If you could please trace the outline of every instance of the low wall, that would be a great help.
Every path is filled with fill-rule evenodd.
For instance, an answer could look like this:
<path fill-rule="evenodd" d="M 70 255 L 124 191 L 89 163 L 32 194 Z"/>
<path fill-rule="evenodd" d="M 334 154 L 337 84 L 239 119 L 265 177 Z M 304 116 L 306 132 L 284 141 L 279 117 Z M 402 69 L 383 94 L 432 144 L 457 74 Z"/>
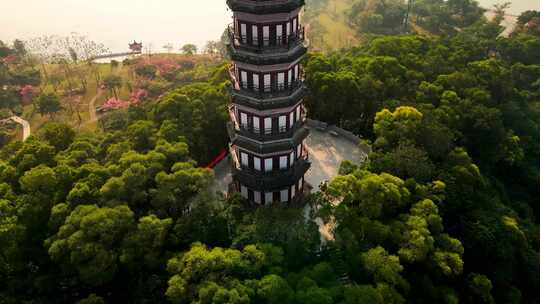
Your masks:
<path fill-rule="evenodd" d="M 317 129 L 326 131 L 328 124 L 324 122 L 319 121 L 310 119 L 307 119 L 306 122 L 307 126 L 311 128 L 315 128 Z"/>
<path fill-rule="evenodd" d="M 360 137 L 351 132 L 338 127 L 334 125 L 328 125 L 328 123 L 322 122 L 317 120 L 307 119 L 306 123 L 308 127 L 316 129 L 325 132 L 334 132 L 352 142 L 365 152 L 368 154 L 371 152 L 371 146 L 364 143 Z"/>

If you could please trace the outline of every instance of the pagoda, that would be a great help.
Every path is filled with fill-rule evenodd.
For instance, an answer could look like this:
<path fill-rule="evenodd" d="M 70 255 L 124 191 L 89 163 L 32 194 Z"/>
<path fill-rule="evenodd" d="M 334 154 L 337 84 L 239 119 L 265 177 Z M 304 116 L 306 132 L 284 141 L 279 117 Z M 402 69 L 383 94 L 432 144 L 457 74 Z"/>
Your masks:
<path fill-rule="evenodd" d="M 301 62 L 307 51 L 304 41 L 304 29 L 300 21 L 300 13 L 304 5 L 304 0 L 226 0 L 233 13 L 233 22 L 227 29 L 229 38 L 228 51 L 233 63 L 230 69 L 232 101 L 229 110 L 231 122 L 227 126 L 231 141 L 230 152 L 233 165 L 233 181 L 229 190 L 239 192 L 244 198 L 257 205 L 268 205 L 274 203 L 289 204 L 301 200 L 306 190 L 304 177 L 310 166 L 309 158 L 305 144 L 309 131 L 305 125 L 306 112 L 302 102 L 307 90 L 303 83 L 303 71 Z"/>
<path fill-rule="evenodd" d="M 129 49 L 134 53 L 141 53 L 142 51 L 143 45 L 141 41 L 141 43 L 137 43 L 135 40 L 134 42 L 129 44 Z"/>

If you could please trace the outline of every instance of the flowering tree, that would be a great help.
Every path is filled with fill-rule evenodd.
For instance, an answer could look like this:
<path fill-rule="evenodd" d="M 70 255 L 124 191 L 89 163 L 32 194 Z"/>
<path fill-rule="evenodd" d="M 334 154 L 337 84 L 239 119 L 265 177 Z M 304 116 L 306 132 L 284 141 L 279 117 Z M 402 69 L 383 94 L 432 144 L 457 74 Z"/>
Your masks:
<path fill-rule="evenodd" d="M 2 61 L 6 63 L 12 63 L 17 61 L 18 59 L 17 55 L 13 54 L 11 54 L 7 56 L 3 58 L 2 57 Z"/>
<path fill-rule="evenodd" d="M 126 101 L 113 97 L 109 99 L 105 102 L 105 103 L 101 108 L 102 110 L 107 111 L 112 110 L 121 109 L 129 107 L 130 104 L 129 101 Z"/>
<path fill-rule="evenodd" d="M 34 86 L 30 85 L 24 85 L 20 90 L 20 94 L 23 99 L 23 100 L 30 101 L 37 95 L 37 90 Z"/>
<path fill-rule="evenodd" d="M 145 100 L 149 97 L 149 94 L 147 90 L 141 89 L 136 89 L 131 95 L 131 101 L 134 103 L 139 103 Z"/>

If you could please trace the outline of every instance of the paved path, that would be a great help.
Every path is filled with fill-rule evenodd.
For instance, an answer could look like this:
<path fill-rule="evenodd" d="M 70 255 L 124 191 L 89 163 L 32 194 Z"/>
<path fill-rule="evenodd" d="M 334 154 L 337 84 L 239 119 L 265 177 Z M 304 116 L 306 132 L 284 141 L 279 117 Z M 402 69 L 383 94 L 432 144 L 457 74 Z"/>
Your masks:
<path fill-rule="evenodd" d="M 16 116 L 13 116 L 9 118 L 17 123 L 22 125 L 23 129 L 23 141 L 24 141 L 31 135 L 31 131 L 29 122 L 25 120 L 20 117 Z"/>
<path fill-rule="evenodd" d="M 104 91 L 98 88 L 97 94 L 91 99 L 88 106 L 89 118 L 89 122 L 93 122 L 97 121 L 97 117 L 95 103 L 98 98 L 102 95 L 103 92 Z"/>

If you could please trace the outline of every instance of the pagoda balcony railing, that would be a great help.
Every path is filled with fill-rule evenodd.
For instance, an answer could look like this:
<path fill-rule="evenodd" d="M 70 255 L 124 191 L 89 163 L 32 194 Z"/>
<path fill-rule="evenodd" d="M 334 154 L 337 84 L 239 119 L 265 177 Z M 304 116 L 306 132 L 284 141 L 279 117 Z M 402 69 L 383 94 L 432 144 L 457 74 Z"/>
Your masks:
<path fill-rule="evenodd" d="M 227 0 L 227 3 L 230 8 L 234 10 L 239 10 L 254 13 L 269 13 L 286 12 L 290 10 L 304 5 L 306 0 Z"/>
<path fill-rule="evenodd" d="M 231 79 L 233 93 L 239 94 L 248 97 L 259 99 L 264 99 L 281 98 L 286 97 L 291 95 L 300 89 L 304 87 L 303 80 L 303 75 L 299 75 L 299 79 L 289 84 L 286 83 L 280 84 L 261 86 L 250 86 L 246 83 L 240 83 L 237 78 L 234 71 L 233 67 L 229 68 L 229 72 Z"/>
<path fill-rule="evenodd" d="M 302 155 L 294 161 L 293 165 L 289 167 L 281 169 L 263 170 L 259 170 L 242 165 L 236 154 L 236 146 L 230 145 L 229 149 L 230 151 L 231 157 L 233 164 L 233 169 L 238 172 L 240 171 L 247 175 L 257 177 L 273 178 L 277 178 L 281 176 L 285 176 L 294 174 L 298 169 L 310 164 L 309 158 L 309 154 L 306 149 L 303 149 Z"/>
<path fill-rule="evenodd" d="M 229 25 L 227 33 L 228 31 L 229 40 L 234 49 L 259 54 L 264 54 L 266 53 L 273 54 L 280 51 L 288 51 L 300 45 L 303 45 L 305 38 L 305 30 L 302 26 L 298 31 L 287 36 L 277 36 L 273 39 L 260 37 L 250 43 L 249 38 L 245 35 L 240 35 L 236 33 L 232 25 Z"/>
<path fill-rule="evenodd" d="M 233 124 L 230 126 L 235 129 L 230 131 L 232 139 L 238 135 L 242 136 L 262 142 L 267 141 L 272 141 L 285 139 L 292 138 L 296 131 L 304 127 L 305 125 L 305 118 L 303 118 L 294 123 L 294 124 L 291 128 L 283 127 L 261 129 L 253 126 L 252 124 L 240 125 L 237 121 L 233 121 Z M 234 113 L 229 114 L 234 116 Z"/>
<path fill-rule="evenodd" d="M 283 174 L 289 172 L 294 169 L 295 165 L 302 162 L 309 162 L 309 152 L 305 149 L 303 149 L 302 154 L 299 158 L 295 159 L 295 163 L 291 166 L 287 168 L 283 169 L 278 169 L 267 171 L 262 170 L 258 170 L 241 165 L 240 161 L 236 153 L 236 146 L 232 144 L 229 144 L 229 150 L 233 164 L 234 170 L 241 170 L 255 176 L 270 176 Z"/>

